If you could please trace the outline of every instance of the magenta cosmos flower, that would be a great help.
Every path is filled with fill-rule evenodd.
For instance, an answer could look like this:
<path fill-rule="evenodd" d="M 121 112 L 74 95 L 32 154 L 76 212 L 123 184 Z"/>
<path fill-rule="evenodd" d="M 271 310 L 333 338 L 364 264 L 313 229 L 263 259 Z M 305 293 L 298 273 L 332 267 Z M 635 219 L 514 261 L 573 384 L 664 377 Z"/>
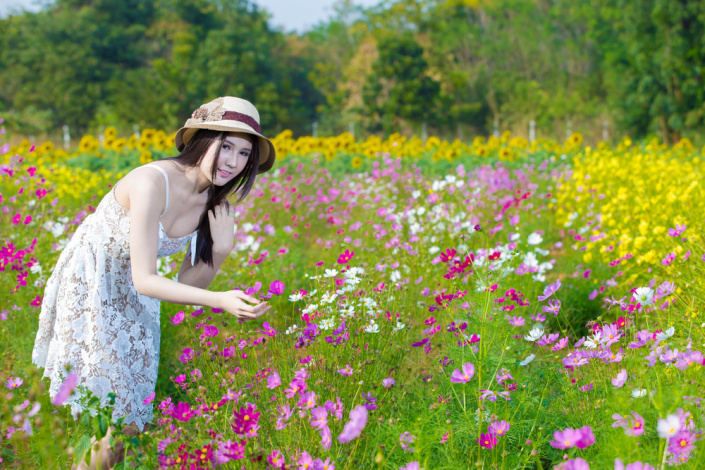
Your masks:
<path fill-rule="evenodd" d="M 615 470 L 655 470 L 655 468 L 647 463 L 643 463 L 639 461 L 625 465 L 620 459 L 615 459 Z"/>
<path fill-rule="evenodd" d="M 493 448 L 497 445 L 497 440 L 495 436 L 490 433 L 483 433 L 480 438 L 476 440 L 481 446 L 491 450 Z"/>
<path fill-rule="evenodd" d="M 51 403 L 55 406 L 59 406 L 64 404 L 77 384 L 79 376 L 76 372 L 71 372 L 60 386 L 57 394 L 53 398 Z"/>
<path fill-rule="evenodd" d="M 510 428 L 510 424 L 507 421 L 503 420 L 494 422 L 489 426 L 488 431 L 491 434 L 495 436 L 501 436 L 505 435 Z"/>
<path fill-rule="evenodd" d="M 564 462 L 553 468 L 556 470 L 590 470 L 588 463 L 584 459 L 580 458 L 574 458 L 576 459 L 571 459 Z"/>
<path fill-rule="evenodd" d="M 549 442 L 554 448 L 565 449 L 577 446 L 583 439 L 583 434 L 582 429 L 577 429 L 567 428 L 561 431 L 555 431 L 554 436 L 554 441 Z M 594 442 L 594 436 L 592 436 L 592 442 Z M 591 429 L 589 434 L 592 435 Z M 589 429 L 589 425 L 585 427 Z"/>
<path fill-rule="evenodd" d="M 474 365 L 471 363 L 467 363 L 462 366 L 462 373 L 460 369 L 456 369 L 452 374 L 450 380 L 454 383 L 466 383 L 471 380 L 474 375 Z"/>

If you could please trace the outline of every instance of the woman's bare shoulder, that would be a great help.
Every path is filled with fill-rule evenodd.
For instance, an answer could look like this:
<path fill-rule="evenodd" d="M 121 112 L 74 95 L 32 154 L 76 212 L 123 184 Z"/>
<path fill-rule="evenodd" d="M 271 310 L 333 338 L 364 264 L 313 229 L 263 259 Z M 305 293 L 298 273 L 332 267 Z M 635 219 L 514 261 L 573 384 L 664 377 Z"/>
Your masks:
<path fill-rule="evenodd" d="M 166 182 L 162 173 L 155 169 L 150 170 L 148 166 L 143 165 L 133 169 L 118 182 L 114 190 L 116 201 L 128 211 L 130 208 L 130 200 L 134 198 L 135 188 L 143 189 L 146 185 L 156 189 L 155 199 L 149 202 L 163 205 L 166 201 Z M 162 162 L 151 162 L 163 168 L 164 166 Z"/>

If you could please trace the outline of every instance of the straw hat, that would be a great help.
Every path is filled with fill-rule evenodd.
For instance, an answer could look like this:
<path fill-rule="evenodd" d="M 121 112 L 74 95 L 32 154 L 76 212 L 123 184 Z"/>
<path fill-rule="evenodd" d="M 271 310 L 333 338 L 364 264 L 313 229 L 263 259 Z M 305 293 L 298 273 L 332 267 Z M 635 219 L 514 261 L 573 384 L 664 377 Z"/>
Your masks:
<path fill-rule="evenodd" d="M 239 132 L 251 134 L 257 136 L 259 141 L 260 162 L 259 163 L 258 174 L 266 172 L 272 168 L 276 158 L 275 149 L 271 141 L 261 134 L 259 113 L 249 101 L 235 97 L 220 97 L 210 102 L 204 104 L 192 113 L 191 117 L 187 120 L 182 128 L 176 133 L 175 142 L 177 148 L 180 153 L 199 129 L 206 129 L 230 132 Z"/>

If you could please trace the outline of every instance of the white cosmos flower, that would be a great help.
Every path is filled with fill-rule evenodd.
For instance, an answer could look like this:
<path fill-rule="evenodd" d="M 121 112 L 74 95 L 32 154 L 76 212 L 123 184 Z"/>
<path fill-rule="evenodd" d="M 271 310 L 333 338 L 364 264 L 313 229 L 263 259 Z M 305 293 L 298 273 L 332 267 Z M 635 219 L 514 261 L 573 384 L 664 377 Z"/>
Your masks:
<path fill-rule="evenodd" d="M 328 319 L 325 319 L 320 322 L 319 326 L 321 330 L 327 330 L 335 327 L 335 320 L 331 318 Z"/>
<path fill-rule="evenodd" d="M 601 332 L 597 331 L 593 337 L 588 337 L 584 343 L 583 342 L 583 346 L 589 349 L 593 349 L 597 347 L 601 342 Z"/>
<path fill-rule="evenodd" d="M 400 322 L 401 321 L 397 321 L 396 325 L 393 329 L 394 331 L 398 331 L 402 330 L 405 326 L 405 324 Z"/>
<path fill-rule="evenodd" d="M 297 292 L 289 296 L 289 301 L 294 302 L 295 302 L 302 299 L 303 297 L 300 292 Z"/>
<path fill-rule="evenodd" d="M 535 355 L 534 354 L 530 354 L 529 356 L 522 361 L 520 363 L 521 366 L 525 366 L 531 362 L 535 359 Z"/>
<path fill-rule="evenodd" d="M 369 333 L 377 333 L 381 330 L 379 330 L 379 326 L 372 320 L 370 324 L 365 328 L 365 331 Z"/>
<path fill-rule="evenodd" d="M 327 292 L 326 291 L 321 298 L 321 302 L 326 303 L 331 303 L 336 299 L 337 295 L 338 294 Z"/>
<path fill-rule="evenodd" d="M 349 277 L 345 279 L 346 284 L 353 286 L 358 284 L 361 282 L 361 278 L 357 277 Z"/>
<path fill-rule="evenodd" d="M 631 396 L 635 398 L 639 398 L 644 396 L 647 394 L 647 390 L 645 389 L 636 389 L 631 392 Z"/>
<path fill-rule="evenodd" d="M 305 314 L 309 314 L 315 311 L 318 307 L 318 305 L 316 304 L 310 304 L 302 310 L 302 313 Z"/>
<path fill-rule="evenodd" d="M 292 325 L 292 326 L 288 328 L 284 333 L 288 335 L 296 331 L 298 327 L 296 326 L 298 325 Z"/>
<path fill-rule="evenodd" d="M 536 341 L 541 338 L 544 332 L 544 330 L 538 326 L 530 330 L 529 334 L 524 337 L 525 340 L 533 342 Z"/>
<path fill-rule="evenodd" d="M 350 305 L 341 310 L 341 316 L 348 317 L 352 317 L 354 314 L 355 313 L 354 306 Z"/>
<path fill-rule="evenodd" d="M 677 414 L 669 414 L 666 419 L 659 419 L 657 426 L 658 433 L 661 438 L 667 439 L 676 434 L 680 430 L 681 426 L 680 420 Z"/>
<path fill-rule="evenodd" d="M 653 302 L 654 291 L 648 287 L 641 287 L 636 290 L 634 296 L 635 300 L 643 306 L 651 305 Z"/>
<path fill-rule="evenodd" d="M 429 248 L 429 252 L 430 254 L 434 254 L 440 251 L 440 248 L 436 246 L 431 246 L 433 247 Z"/>
<path fill-rule="evenodd" d="M 391 282 L 396 282 L 400 280 L 401 276 L 399 270 L 395 270 L 391 272 L 390 275 Z"/>
<path fill-rule="evenodd" d="M 335 277 L 338 273 L 338 271 L 334 269 L 325 269 L 324 277 L 327 278 Z"/>
<path fill-rule="evenodd" d="M 657 333 L 657 338 L 662 341 L 664 341 L 670 337 L 673 336 L 674 332 L 675 331 L 673 326 L 672 326 L 663 332 Z"/>
<path fill-rule="evenodd" d="M 527 239 L 527 243 L 530 245 L 536 245 L 540 244 L 543 240 L 542 236 L 535 232 L 531 234 L 530 234 Z"/>
<path fill-rule="evenodd" d="M 421 196 L 421 191 L 417 190 L 416 190 L 412 192 L 412 198 L 417 199 Z"/>

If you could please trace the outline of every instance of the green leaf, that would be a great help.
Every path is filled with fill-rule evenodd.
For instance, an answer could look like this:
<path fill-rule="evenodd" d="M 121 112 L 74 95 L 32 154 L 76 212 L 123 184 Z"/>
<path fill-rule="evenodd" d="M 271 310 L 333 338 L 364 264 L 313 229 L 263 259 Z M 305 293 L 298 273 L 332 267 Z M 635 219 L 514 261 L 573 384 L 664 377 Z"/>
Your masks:
<path fill-rule="evenodd" d="M 88 461 L 87 462 L 90 466 L 90 453 L 85 451 L 90 449 L 91 445 L 90 438 L 87 434 L 83 434 L 79 439 L 77 443 L 74 447 L 74 458 L 78 457 L 75 461 L 79 462 L 87 457 Z M 83 457 L 85 453 L 87 456 Z"/>
<path fill-rule="evenodd" d="M 107 434 L 108 426 L 108 420 L 102 412 L 99 416 L 99 424 L 100 428 L 101 438 Z"/>

